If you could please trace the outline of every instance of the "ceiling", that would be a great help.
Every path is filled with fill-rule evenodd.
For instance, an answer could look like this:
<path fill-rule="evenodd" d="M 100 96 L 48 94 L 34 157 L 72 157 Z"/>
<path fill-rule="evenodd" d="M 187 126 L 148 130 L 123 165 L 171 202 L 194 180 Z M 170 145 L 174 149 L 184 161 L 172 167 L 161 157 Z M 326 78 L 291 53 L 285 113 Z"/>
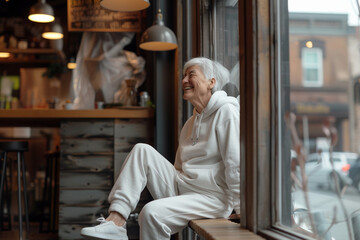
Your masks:
<path fill-rule="evenodd" d="M 37 2 L 37 0 L 0 0 L 0 17 L 6 17 L 4 18 L 13 17 L 27 17 L 28 12 L 29 12 L 31 6 Z M 65 13 L 66 15 L 66 8 L 67 0 L 47 0 L 46 2 L 52 6 L 54 10 L 56 16 L 64 16 Z"/>

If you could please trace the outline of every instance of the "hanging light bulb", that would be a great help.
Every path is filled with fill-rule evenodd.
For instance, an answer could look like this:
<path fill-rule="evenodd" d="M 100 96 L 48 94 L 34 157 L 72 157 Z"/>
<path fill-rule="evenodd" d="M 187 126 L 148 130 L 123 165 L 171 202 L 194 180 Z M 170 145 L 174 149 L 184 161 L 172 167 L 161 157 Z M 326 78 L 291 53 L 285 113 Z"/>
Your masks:
<path fill-rule="evenodd" d="M 114 11 L 128 12 L 135 11 L 139 11 L 148 8 L 150 5 L 149 0 L 102 0 L 100 3 L 101 6 L 106 9 Z"/>
<path fill-rule="evenodd" d="M 145 50 L 154 51 L 162 51 L 173 50 L 177 48 L 177 40 L 175 35 L 172 30 L 165 26 L 163 20 L 163 16 L 161 10 L 159 9 L 154 22 L 152 26 L 145 30 L 141 38 L 139 47 Z"/>
<path fill-rule="evenodd" d="M 8 52 L 0 52 L 0 58 L 9 58 L 10 57 L 10 53 Z"/>
<path fill-rule="evenodd" d="M 30 8 L 30 12 L 28 18 L 30 20 L 35 22 L 46 23 L 51 22 L 55 20 L 53 8 L 43 0 L 39 0 L 38 3 L 37 3 Z"/>
<path fill-rule="evenodd" d="M 71 57 L 69 60 L 69 62 L 67 64 L 67 68 L 70 69 L 75 69 L 77 65 L 76 62 L 75 57 Z"/>
<path fill-rule="evenodd" d="M 42 36 L 43 38 L 53 40 L 62 39 L 64 35 L 63 34 L 62 28 L 60 24 L 56 22 L 54 22 L 45 26 L 44 31 L 42 34 Z"/>

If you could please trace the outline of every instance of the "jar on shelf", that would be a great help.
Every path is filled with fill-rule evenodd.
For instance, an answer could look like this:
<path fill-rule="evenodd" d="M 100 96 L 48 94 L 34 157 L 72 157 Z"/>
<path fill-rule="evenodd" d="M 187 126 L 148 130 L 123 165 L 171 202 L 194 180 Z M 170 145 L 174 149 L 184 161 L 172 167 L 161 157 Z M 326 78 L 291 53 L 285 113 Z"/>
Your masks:
<path fill-rule="evenodd" d="M 145 91 L 141 92 L 140 93 L 140 106 L 144 107 L 148 107 L 149 105 L 150 99 L 149 94 Z"/>
<path fill-rule="evenodd" d="M 136 106 L 137 104 L 137 98 L 136 79 L 132 78 L 125 80 L 126 84 L 126 96 L 124 99 L 124 103 L 123 101 L 124 106 Z"/>

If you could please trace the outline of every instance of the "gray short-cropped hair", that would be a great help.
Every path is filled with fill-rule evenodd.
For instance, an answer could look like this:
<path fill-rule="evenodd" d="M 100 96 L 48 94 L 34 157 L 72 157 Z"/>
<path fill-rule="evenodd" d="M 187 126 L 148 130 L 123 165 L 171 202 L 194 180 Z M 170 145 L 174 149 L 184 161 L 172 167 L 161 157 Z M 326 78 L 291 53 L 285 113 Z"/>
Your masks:
<path fill-rule="evenodd" d="M 193 58 L 186 62 L 183 69 L 183 75 L 189 67 L 196 66 L 194 65 L 199 66 L 200 69 L 204 75 L 209 81 L 213 78 L 217 79 L 216 80 L 216 83 L 212 90 L 212 94 L 214 92 L 222 89 L 224 85 L 230 81 L 230 75 L 229 70 L 224 67 L 223 65 L 218 62 L 209 59 L 204 57 L 196 57 L 198 58 Z"/>

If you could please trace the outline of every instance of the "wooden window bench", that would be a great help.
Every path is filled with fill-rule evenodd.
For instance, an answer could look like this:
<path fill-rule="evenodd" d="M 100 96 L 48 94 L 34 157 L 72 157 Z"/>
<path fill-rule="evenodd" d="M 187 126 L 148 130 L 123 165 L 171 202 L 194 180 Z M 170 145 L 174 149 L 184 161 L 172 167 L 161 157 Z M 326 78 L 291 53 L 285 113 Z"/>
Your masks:
<path fill-rule="evenodd" d="M 191 240 L 205 239 L 208 240 L 224 240 L 243 239 L 250 240 L 265 239 L 248 230 L 240 227 L 238 223 L 231 222 L 227 219 L 201 219 L 199 220 L 193 220 L 189 222 L 189 228 L 194 232 L 192 235 Z"/>

